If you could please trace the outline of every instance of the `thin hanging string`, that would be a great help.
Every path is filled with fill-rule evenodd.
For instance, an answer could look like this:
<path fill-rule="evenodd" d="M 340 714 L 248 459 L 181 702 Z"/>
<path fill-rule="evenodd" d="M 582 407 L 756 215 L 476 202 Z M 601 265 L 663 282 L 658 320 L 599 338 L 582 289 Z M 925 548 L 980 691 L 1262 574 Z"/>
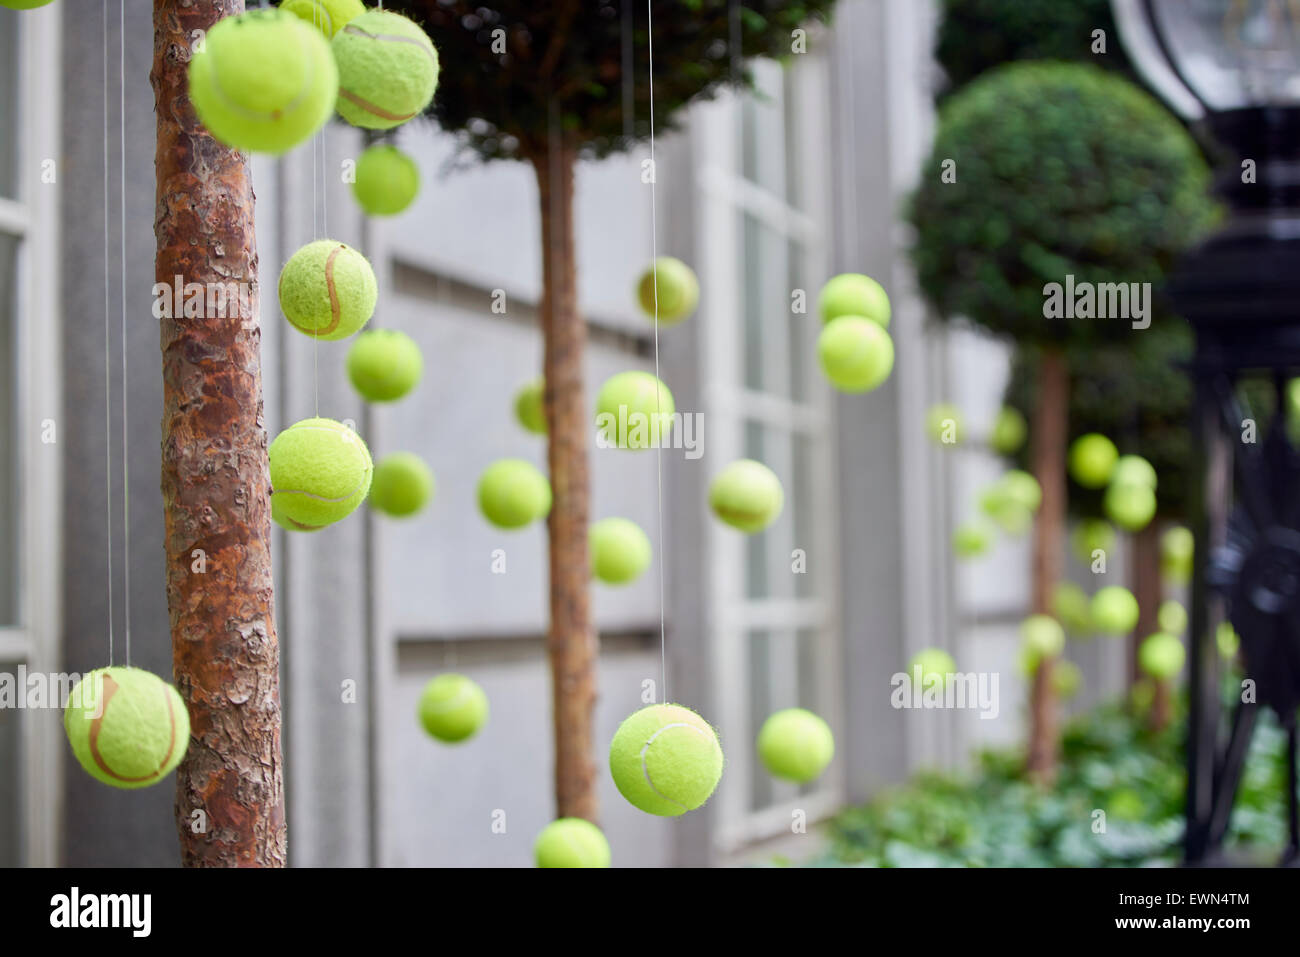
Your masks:
<path fill-rule="evenodd" d="M 655 160 L 653 67 L 653 29 L 652 0 L 647 0 L 648 76 L 651 186 L 652 256 L 652 283 L 654 291 L 654 350 L 656 389 L 656 429 L 652 430 L 656 445 L 658 547 L 660 631 L 661 643 L 661 678 L 664 702 L 668 702 L 668 689 L 666 663 L 666 620 L 662 456 L 663 437 L 662 406 L 662 387 L 660 378 L 659 307 L 657 284 L 657 217 L 655 190 L 657 171 Z"/>
<path fill-rule="evenodd" d="M 327 226 L 324 232 L 317 232 L 318 197 L 321 196 L 320 186 L 325 181 L 327 174 L 325 167 L 323 145 L 324 129 L 311 140 L 312 174 L 313 189 L 312 195 L 313 229 L 313 241 L 326 238 Z M 314 416 L 319 418 L 319 347 L 320 337 L 318 329 L 313 336 L 313 372 Z M 320 27 L 321 8 L 318 4 L 313 7 L 313 20 L 316 26 Z M 318 157 L 317 152 L 318 143 L 321 147 L 320 156 L 320 167 L 321 184 L 317 180 Z"/>
<path fill-rule="evenodd" d="M 111 352 L 110 321 L 111 305 L 109 265 L 110 248 L 109 235 L 110 196 L 109 183 L 109 80 L 108 3 L 103 8 L 103 137 L 104 257 L 104 308 L 105 414 L 105 489 L 106 502 L 108 639 L 109 645 L 108 664 L 114 665 L 113 553 L 112 493 L 111 486 L 112 477 L 111 394 Z"/>
<path fill-rule="evenodd" d="M 131 559 L 130 548 L 128 422 L 128 368 L 126 262 L 126 172 L 125 61 L 125 0 L 120 0 L 119 11 L 119 127 L 120 255 L 121 266 L 120 287 L 121 300 L 122 422 L 121 456 L 122 460 L 124 541 L 123 548 L 125 651 L 127 667 L 131 666 L 131 599 L 130 576 Z"/>

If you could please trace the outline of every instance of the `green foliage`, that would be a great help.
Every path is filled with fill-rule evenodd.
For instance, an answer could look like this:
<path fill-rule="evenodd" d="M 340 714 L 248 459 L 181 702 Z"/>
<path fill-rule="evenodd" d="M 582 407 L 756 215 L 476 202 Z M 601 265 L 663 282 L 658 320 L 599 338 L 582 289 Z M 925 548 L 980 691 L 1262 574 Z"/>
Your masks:
<path fill-rule="evenodd" d="M 1121 78 L 1086 65 L 1024 62 L 996 68 L 960 90 L 943 105 L 936 140 L 908 214 L 918 234 L 912 252 L 922 290 L 942 318 L 964 317 L 1019 340 L 1052 343 L 1114 339 L 1135 333 L 1124 319 L 1045 319 L 1043 287 L 1074 275 L 1076 283 L 1151 282 L 1158 285 L 1178 254 L 1212 222 L 1214 207 L 1205 194 L 1210 175 L 1196 147 L 1179 122 L 1147 94 Z M 943 182 L 944 161 L 955 160 L 956 182 Z"/>
<path fill-rule="evenodd" d="M 520 159 L 541 153 L 553 132 L 562 132 L 572 146 L 597 157 L 625 150 L 649 134 L 649 45 L 645 3 L 626 5 L 620 0 L 566 0 L 539 4 L 531 0 L 399 0 L 384 5 L 423 24 L 438 48 L 443 72 L 432 112 L 444 129 L 460 133 L 468 147 L 485 159 Z M 655 133 L 671 129 L 674 115 L 694 97 L 711 95 L 725 84 L 750 85 L 742 59 L 755 56 L 784 57 L 792 53 L 792 31 L 812 20 L 826 20 L 835 0 L 746 0 L 737 4 L 724 0 L 652 0 Z M 624 56 L 630 59 L 632 118 L 626 114 L 624 103 Z M 492 52 L 498 30 L 505 30 L 505 53 Z M 625 46 L 624 23 L 630 25 L 630 44 Z"/>

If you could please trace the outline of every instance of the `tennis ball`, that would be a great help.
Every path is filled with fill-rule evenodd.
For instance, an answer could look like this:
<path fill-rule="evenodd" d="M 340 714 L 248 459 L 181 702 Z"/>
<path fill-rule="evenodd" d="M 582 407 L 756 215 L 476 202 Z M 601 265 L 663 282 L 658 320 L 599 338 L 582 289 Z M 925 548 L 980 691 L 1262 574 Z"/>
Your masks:
<path fill-rule="evenodd" d="M 391 402 L 403 397 L 413 390 L 422 377 L 423 361 L 419 347 L 411 337 L 397 330 L 376 329 L 361 333 L 351 346 L 346 359 L 346 371 L 351 384 L 363 398 L 371 402 Z"/>
<path fill-rule="evenodd" d="M 1144 640 L 1139 649 L 1138 659 L 1141 670 L 1156 679 L 1167 680 L 1176 677 L 1182 669 L 1185 658 L 1185 650 L 1181 642 L 1176 636 L 1158 631 Z"/>
<path fill-rule="evenodd" d="M 1017 536 L 1023 535 L 1033 524 L 1033 513 L 1023 501 L 1009 494 L 1008 484 L 1000 480 L 980 493 L 979 506 L 984 514 L 994 521 L 1001 530 L 1008 535 Z"/>
<path fill-rule="evenodd" d="M 1077 558 L 1085 564 L 1093 561 L 1094 552 L 1099 550 L 1108 553 L 1115 547 L 1116 534 L 1114 527 L 1104 520 L 1098 519 L 1084 519 L 1077 524 L 1071 534 L 1071 544 Z"/>
<path fill-rule="evenodd" d="M 1181 526 L 1175 526 L 1168 529 L 1162 534 L 1160 543 L 1162 572 L 1167 580 L 1175 584 L 1185 584 L 1190 581 L 1193 569 L 1194 547 L 1194 536 L 1190 530 Z"/>
<path fill-rule="evenodd" d="M 90 672 L 73 688 L 64 709 L 64 726 L 72 751 L 85 771 L 103 783 L 123 789 L 135 789 L 150 786 L 169 774 L 183 759 L 190 741 L 190 721 L 184 702 L 174 687 L 154 674 L 137 668 L 111 666 Z"/>
<path fill-rule="evenodd" d="M 525 431 L 544 436 L 548 432 L 544 406 L 544 396 L 545 380 L 539 377 L 521 387 L 516 394 L 514 406 L 516 418 Z"/>
<path fill-rule="evenodd" d="M 506 458 L 493 463 L 483 472 L 478 485 L 478 499 L 481 512 L 488 521 L 499 528 L 508 529 L 521 528 L 548 514 L 552 503 L 552 490 L 546 477 L 531 463 L 520 459 Z"/>
<path fill-rule="evenodd" d="M 933 440 L 943 445 L 957 445 L 961 440 L 964 432 L 960 411 L 952 403 L 939 403 L 929 408 L 926 418 L 926 432 Z"/>
<path fill-rule="evenodd" d="M 1061 659 L 1054 664 L 1050 677 L 1051 686 L 1059 698 L 1066 700 L 1073 698 L 1081 689 L 1083 682 L 1083 674 L 1078 665 L 1066 659 Z"/>
<path fill-rule="evenodd" d="M 937 648 L 926 648 L 914 655 L 908 665 L 908 677 L 913 683 L 920 682 L 920 687 L 924 689 L 933 686 L 941 688 L 947 683 L 949 676 L 957 674 L 957 667 L 955 661 L 947 651 Z"/>
<path fill-rule="evenodd" d="M 423 111 L 432 100 L 438 82 L 439 62 L 435 47 L 425 32 L 411 20 L 397 13 L 372 9 L 352 19 L 333 37 L 332 46 L 338 69 L 338 111 L 351 125 L 374 129 L 388 129 L 410 120 Z"/>
<path fill-rule="evenodd" d="M 282 269 L 279 279 L 278 293 L 281 310 L 292 325 L 309 336 L 329 340 L 339 340 L 354 334 L 369 321 L 377 301 L 378 287 L 370 264 L 362 254 L 343 243 L 332 240 L 319 240 L 307 244 L 295 252 Z"/>
<path fill-rule="evenodd" d="M 1185 607 L 1175 599 L 1167 599 L 1160 604 L 1157 615 L 1157 621 L 1161 631 L 1175 636 L 1180 635 L 1187 629 L 1188 617 Z"/>
<path fill-rule="evenodd" d="M 844 273 L 834 277 L 825 284 L 819 294 L 819 309 L 823 323 L 829 323 L 834 319 L 844 316 L 856 316 L 872 320 L 883 328 L 888 327 L 891 317 L 891 307 L 889 297 L 880 283 L 868 276 L 856 273 Z"/>
<path fill-rule="evenodd" d="M 716 788 L 723 770 L 723 753 L 714 730 L 693 710 L 674 704 L 648 705 L 623 721 L 611 741 L 609 759 L 611 775 L 620 793 L 634 806 L 648 813 L 660 816 L 679 816 L 704 804 Z"/>
<path fill-rule="evenodd" d="M 1157 490 L 1158 480 L 1155 469 L 1148 460 L 1136 455 L 1123 455 L 1117 460 L 1110 480 L 1112 484 L 1141 484 L 1149 486 L 1153 490 Z"/>
<path fill-rule="evenodd" d="M 824 326 L 818 340 L 818 352 L 823 371 L 834 387 L 843 392 L 856 393 L 871 391 L 881 385 L 888 377 L 894 364 L 894 348 L 891 338 L 882 325 L 870 319 L 852 315 L 844 315 L 833 319 Z"/>
<path fill-rule="evenodd" d="M 433 473 L 419 456 L 409 452 L 396 452 L 387 456 L 375 465 L 369 499 L 371 507 L 384 514 L 394 517 L 406 517 L 414 515 L 424 508 L 432 497 L 435 483 Z"/>
<path fill-rule="evenodd" d="M 1030 473 L 1016 469 L 1006 472 L 999 481 L 1005 499 L 1021 505 L 1031 512 L 1036 512 L 1041 505 L 1042 495 L 1041 487 L 1036 478 Z"/>
<path fill-rule="evenodd" d="M 652 547 L 648 536 L 636 523 L 624 518 L 613 517 L 600 520 L 592 525 L 590 531 L 591 563 L 594 577 L 608 584 L 619 585 L 632 582 L 648 568 L 652 559 Z"/>
<path fill-rule="evenodd" d="M 1089 634 L 1093 629 L 1089 597 L 1079 585 L 1071 582 L 1061 582 L 1054 588 L 1052 600 L 1052 611 L 1055 616 L 1069 632 L 1081 636 Z"/>
<path fill-rule="evenodd" d="M 662 437 L 666 442 L 675 409 L 673 397 L 667 386 L 650 373 L 632 370 L 616 374 L 605 381 L 597 395 L 597 430 L 601 447 L 615 447 L 623 449 L 646 449 L 658 446 Z"/>
<path fill-rule="evenodd" d="M 1236 656 L 1240 643 L 1239 637 L 1230 622 L 1224 621 L 1217 626 L 1215 634 L 1216 645 L 1221 656 L 1225 659 L 1231 659 Z"/>
<path fill-rule="evenodd" d="M 549 823 L 539 834 L 533 847 L 538 868 L 609 868 L 611 859 L 611 851 L 607 840 L 601 830 L 589 821 L 579 818 L 562 818 Z"/>
<path fill-rule="evenodd" d="M 1044 659 L 1057 657 L 1063 652 L 1065 644 L 1065 633 L 1060 624 L 1053 618 L 1044 614 L 1034 614 L 1023 620 L 1020 627 L 1020 633 L 1023 651 L 1032 671 Z"/>
<path fill-rule="evenodd" d="M 419 720 L 428 734 L 444 743 L 457 743 L 472 737 L 487 720 L 489 710 L 487 697 L 479 685 L 463 675 L 448 673 L 437 676 L 427 683 L 422 692 L 418 704 Z"/>
<path fill-rule="evenodd" d="M 1135 532 L 1145 527 L 1155 515 L 1157 504 L 1155 492 L 1146 484 L 1112 484 L 1107 488 L 1103 501 L 1103 506 L 1108 516 L 1126 531 Z"/>
<path fill-rule="evenodd" d="M 697 308 L 699 295 L 698 279 L 692 269 L 679 259 L 668 257 L 658 257 L 650 268 L 643 273 L 637 284 L 637 296 L 641 309 L 653 320 L 657 314 L 659 323 L 665 325 L 675 324 L 688 317 Z"/>
<path fill-rule="evenodd" d="M 0 7 L 5 7 L 17 10 L 24 10 L 33 9 L 47 5 L 54 0 L 0 0 Z"/>
<path fill-rule="evenodd" d="M 347 23 L 364 12 L 365 8 L 361 0 L 283 0 L 280 8 L 295 15 L 319 29 L 326 38 L 331 38 Z"/>
<path fill-rule="evenodd" d="M 960 558 L 973 558 L 983 555 L 991 548 L 993 541 L 993 535 L 991 529 L 982 521 L 962 523 L 953 532 L 952 546 L 955 555 Z"/>
<path fill-rule="evenodd" d="M 328 418 L 309 418 L 296 423 L 278 434 L 269 447 L 270 478 L 272 489 L 272 517 L 284 528 L 296 531 L 313 531 L 346 517 L 365 499 L 371 484 L 373 468 L 369 451 L 360 437 L 343 423 Z"/>
<path fill-rule="evenodd" d="M 784 503 L 784 492 L 780 480 L 770 468 L 752 459 L 742 459 L 729 464 L 715 476 L 710 485 L 709 501 L 714 514 L 723 522 L 746 533 L 756 533 L 770 525 L 781 513 Z"/>
<path fill-rule="evenodd" d="M 248 151 L 280 154 L 307 140 L 327 122 L 335 106 L 339 79 L 330 45 L 321 32 L 290 13 L 277 9 L 258 9 L 220 20 L 208 31 L 201 49 L 195 51 L 188 67 L 189 96 L 199 119 L 215 139 L 230 147 Z"/>
<path fill-rule="evenodd" d="M 1094 624 L 1099 632 L 1110 635 L 1124 635 L 1130 633 L 1137 625 L 1140 613 L 1139 604 L 1132 592 L 1121 586 L 1107 586 L 1097 591 L 1092 600 L 1090 611 Z"/>
<path fill-rule="evenodd" d="M 834 754 L 834 739 L 830 728 L 820 716 L 801 708 L 788 708 L 774 713 L 765 720 L 757 739 L 757 750 L 764 765 L 773 776 L 799 783 L 806 783 L 818 778 L 829 764 Z"/>
<path fill-rule="evenodd" d="M 419 191 L 419 169 L 413 158 L 396 147 L 385 144 L 377 144 L 365 150 L 357 161 L 352 189 L 354 197 L 365 213 L 371 216 L 390 216 L 403 212 L 413 203 Z"/>
<path fill-rule="evenodd" d="M 1075 440 L 1070 447 L 1068 455 L 1069 472 L 1078 484 L 1087 488 L 1100 489 L 1109 483 L 1118 459 L 1118 450 L 1110 439 L 1098 433 L 1088 433 Z"/>
<path fill-rule="evenodd" d="M 994 450 L 1003 455 L 1012 455 L 1022 447 L 1027 437 L 1028 427 L 1024 417 L 1016 408 L 1004 407 L 998 412 L 989 435 L 989 443 Z"/>

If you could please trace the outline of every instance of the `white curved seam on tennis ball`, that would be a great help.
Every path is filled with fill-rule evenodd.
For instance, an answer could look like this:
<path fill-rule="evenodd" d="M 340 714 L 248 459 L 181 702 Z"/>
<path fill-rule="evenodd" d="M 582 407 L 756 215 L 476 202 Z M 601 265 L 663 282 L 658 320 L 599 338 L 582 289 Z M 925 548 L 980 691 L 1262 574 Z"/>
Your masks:
<path fill-rule="evenodd" d="M 298 95 L 281 109 L 270 113 L 256 111 L 245 107 L 230 97 L 221 84 L 219 73 L 214 64 L 209 72 L 212 79 L 214 90 L 226 105 L 235 112 L 241 113 L 248 118 L 264 121 L 275 121 L 283 118 L 303 104 L 311 89 L 314 69 L 312 59 L 305 48 L 306 35 L 299 35 L 300 52 L 304 54 L 302 58 L 306 65 L 306 73 Z"/>
<path fill-rule="evenodd" d="M 407 43 L 415 46 L 425 52 L 433 63 L 437 65 L 436 55 L 430 45 L 415 38 L 395 35 L 371 33 L 363 28 L 355 25 L 355 23 L 349 23 L 343 28 L 342 32 L 365 37 L 371 39 L 382 41 Z"/>
<path fill-rule="evenodd" d="M 688 728 L 708 738 L 704 730 L 688 722 L 675 722 L 666 725 L 657 730 L 646 742 L 640 752 L 641 764 L 644 778 L 654 794 L 663 800 L 680 807 L 685 811 L 692 810 L 683 804 L 664 795 L 658 791 L 650 777 L 646 763 L 646 753 L 659 735 L 672 728 Z"/>

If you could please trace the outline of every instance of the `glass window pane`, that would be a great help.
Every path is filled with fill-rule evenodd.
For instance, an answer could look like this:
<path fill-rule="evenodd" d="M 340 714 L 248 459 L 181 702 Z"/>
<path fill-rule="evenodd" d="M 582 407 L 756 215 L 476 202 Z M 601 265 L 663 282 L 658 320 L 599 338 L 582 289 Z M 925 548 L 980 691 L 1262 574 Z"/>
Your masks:
<path fill-rule="evenodd" d="M 781 198 L 786 195 L 785 174 L 786 138 L 784 111 L 784 69 L 774 61 L 757 60 L 753 62 L 754 90 L 743 102 L 741 109 L 741 137 L 742 175 L 751 182 Z"/>
<path fill-rule="evenodd" d="M 748 681 L 750 704 L 749 724 L 746 740 L 754 742 L 763 723 L 773 710 L 770 675 L 771 668 L 770 655 L 771 634 L 765 631 L 752 631 L 748 633 L 749 663 Z M 770 805 L 773 801 L 773 780 L 760 760 L 751 761 L 750 810 L 757 810 Z"/>
<path fill-rule="evenodd" d="M 807 313 L 795 314 L 787 297 L 785 313 L 788 325 L 788 371 L 791 397 L 797 401 L 807 401 L 809 394 L 809 364 L 815 354 L 816 337 L 820 332 L 820 318 L 817 313 L 816 299 L 818 288 L 813 277 L 808 275 L 806 263 L 808 255 L 799 243 L 790 240 L 787 253 L 789 290 L 804 289 L 807 295 Z"/>
<path fill-rule="evenodd" d="M 750 598 L 760 598 L 769 596 L 769 536 L 765 533 L 746 536 L 746 596 Z M 745 424 L 745 438 L 744 457 L 764 462 L 764 428 L 759 424 L 751 421 Z"/>
<path fill-rule="evenodd" d="M 789 243 L 779 232 L 747 212 L 741 212 L 742 257 L 741 274 L 745 279 L 741 299 L 741 334 L 744 352 L 745 387 L 755 391 L 764 391 L 785 397 L 791 394 L 789 344 L 790 286 Z"/>
<path fill-rule="evenodd" d="M 23 710 L 15 708 L 0 708 L 0 867 L 16 867 L 22 864 L 19 820 L 21 783 L 21 725 Z M 16 676 L 17 665 L 10 663 L 0 663 L 0 673 Z"/>
<path fill-rule="evenodd" d="M 18 242 L 15 237 L 0 234 L 0 383 L 4 383 L 0 390 L 0 623 L 13 624 L 17 619 L 16 598 L 18 530 L 15 502 L 15 482 L 18 459 L 15 432 L 15 363 L 13 353 L 14 329 L 16 322 L 16 265 Z"/>
<path fill-rule="evenodd" d="M 0 197 L 16 198 L 17 133 L 18 73 L 18 18 L 22 15 L 10 9 L 0 9 Z"/>

